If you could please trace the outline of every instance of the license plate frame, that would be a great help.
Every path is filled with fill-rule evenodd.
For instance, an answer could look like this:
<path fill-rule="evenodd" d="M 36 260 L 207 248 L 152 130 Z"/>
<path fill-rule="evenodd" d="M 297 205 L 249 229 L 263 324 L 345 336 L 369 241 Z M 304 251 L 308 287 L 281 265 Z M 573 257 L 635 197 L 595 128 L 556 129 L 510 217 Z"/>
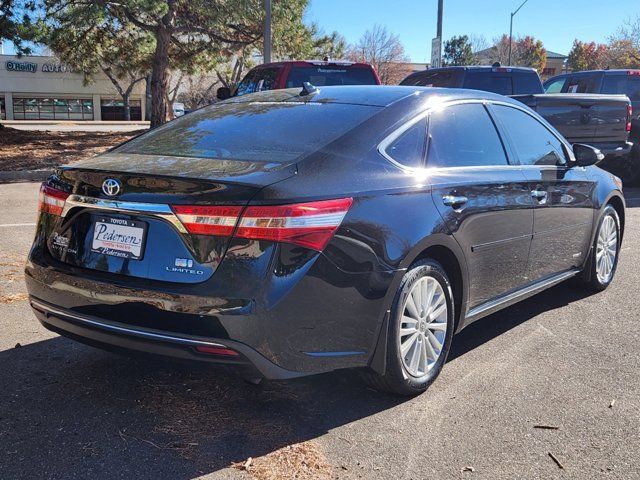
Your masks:
<path fill-rule="evenodd" d="M 148 223 L 143 221 L 109 216 L 105 215 L 92 215 L 92 225 L 91 252 L 102 254 L 117 258 L 136 260 L 143 260 L 145 250 L 148 227 Z M 132 242 L 120 241 L 120 239 L 125 240 L 133 236 Z M 122 235 L 122 237 L 113 238 L 115 235 Z M 105 225 L 104 230 L 100 225 Z"/>

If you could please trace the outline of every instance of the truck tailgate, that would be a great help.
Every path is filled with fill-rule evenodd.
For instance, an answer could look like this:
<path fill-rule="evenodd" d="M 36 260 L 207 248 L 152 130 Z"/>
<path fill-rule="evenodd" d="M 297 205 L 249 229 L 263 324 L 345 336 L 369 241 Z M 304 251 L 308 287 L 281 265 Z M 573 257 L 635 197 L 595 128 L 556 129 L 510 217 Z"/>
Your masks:
<path fill-rule="evenodd" d="M 594 145 L 609 144 L 615 144 L 624 145 L 628 137 L 626 129 L 627 115 L 627 108 L 630 103 L 629 97 L 622 95 L 587 94 L 535 94 L 512 96 L 536 111 L 548 121 L 571 143 L 585 143 Z"/>

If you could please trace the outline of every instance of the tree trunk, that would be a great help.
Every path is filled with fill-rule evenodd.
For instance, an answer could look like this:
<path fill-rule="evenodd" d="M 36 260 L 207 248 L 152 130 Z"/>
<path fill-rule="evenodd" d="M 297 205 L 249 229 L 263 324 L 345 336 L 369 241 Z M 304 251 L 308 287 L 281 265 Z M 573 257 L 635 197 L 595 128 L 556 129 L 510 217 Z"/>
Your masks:
<path fill-rule="evenodd" d="M 130 97 L 129 93 L 125 93 L 122 97 L 124 105 L 125 121 L 131 121 L 131 112 L 130 101 Z"/>
<path fill-rule="evenodd" d="M 169 62 L 168 51 L 170 43 L 170 33 L 165 27 L 159 27 L 157 35 L 156 49 L 154 55 L 152 67 L 151 86 L 152 93 L 151 128 L 161 125 L 167 121 L 167 98 L 169 83 Z"/>

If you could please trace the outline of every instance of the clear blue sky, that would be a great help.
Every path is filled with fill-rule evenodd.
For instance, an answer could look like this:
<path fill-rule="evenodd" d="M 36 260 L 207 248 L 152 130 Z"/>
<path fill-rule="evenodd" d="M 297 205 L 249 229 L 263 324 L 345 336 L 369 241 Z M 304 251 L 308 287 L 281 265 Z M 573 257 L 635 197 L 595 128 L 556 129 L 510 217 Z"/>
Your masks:
<path fill-rule="evenodd" d="M 307 16 L 307 21 L 316 21 L 327 33 L 336 30 L 345 36 L 348 42 L 354 42 L 368 29 L 377 23 L 386 26 L 388 30 L 399 35 L 409 57 L 415 62 L 429 62 L 431 39 L 436 35 L 437 0 L 312 0 Z M 529 0 L 514 18 L 514 36 L 530 34 L 543 41 L 547 50 L 567 54 L 575 38 L 590 41 L 604 42 L 626 19 L 640 15 L 640 0 Z M 516 9 L 523 0 L 444 0 L 443 37 L 447 39 L 454 35 L 469 34 L 483 35 L 489 42 L 494 38 L 509 32 L 510 13 Z"/>
<path fill-rule="evenodd" d="M 437 0 L 312 0 L 306 16 L 307 21 L 316 21 L 327 33 L 336 30 L 345 36 L 348 42 L 353 43 L 368 29 L 377 23 L 386 26 L 388 30 L 399 35 L 409 57 L 415 62 L 429 62 L 431 41 L 436 32 Z M 575 38 L 587 41 L 603 42 L 627 19 L 640 15 L 640 0 L 529 0 L 514 18 L 514 36 L 530 34 L 543 41 L 547 50 L 567 54 Z M 444 0 L 443 38 L 447 39 L 454 35 L 471 34 L 484 36 L 488 42 L 504 33 L 508 33 L 510 12 L 516 9 L 522 0 Z M 5 53 L 11 53 L 13 48 L 5 43 Z"/>

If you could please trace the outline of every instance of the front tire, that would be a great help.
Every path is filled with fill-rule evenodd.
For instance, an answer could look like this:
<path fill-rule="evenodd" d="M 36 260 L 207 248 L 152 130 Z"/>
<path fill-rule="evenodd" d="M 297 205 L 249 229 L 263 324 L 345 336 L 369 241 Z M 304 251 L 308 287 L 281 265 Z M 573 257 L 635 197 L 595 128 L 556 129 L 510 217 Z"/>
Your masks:
<path fill-rule="evenodd" d="M 372 372 L 367 372 L 366 379 L 374 388 L 402 395 L 416 395 L 425 391 L 438 376 L 446 361 L 451 345 L 454 327 L 454 304 L 450 282 L 446 273 L 440 264 L 434 260 L 426 259 L 413 264 L 404 276 L 394 299 L 389 319 L 386 358 L 386 372 L 382 375 Z"/>

